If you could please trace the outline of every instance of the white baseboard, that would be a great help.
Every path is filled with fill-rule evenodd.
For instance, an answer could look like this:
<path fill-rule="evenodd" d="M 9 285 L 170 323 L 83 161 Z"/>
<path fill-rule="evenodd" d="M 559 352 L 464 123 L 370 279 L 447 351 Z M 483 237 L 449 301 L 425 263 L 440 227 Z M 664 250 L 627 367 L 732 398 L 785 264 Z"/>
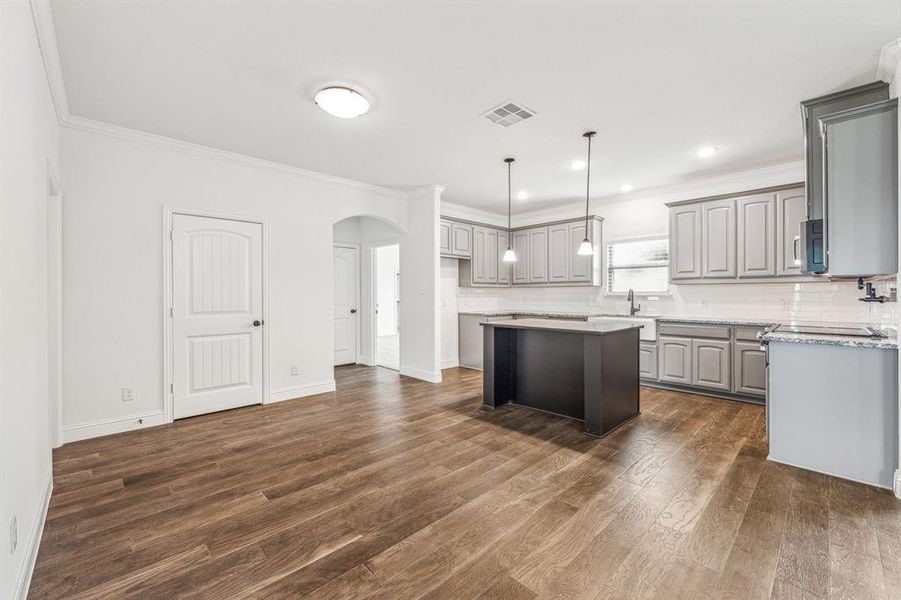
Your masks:
<path fill-rule="evenodd" d="M 333 392 L 336 388 L 336 384 L 334 379 L 325 381 L 312 383 L 299 386 L 272 391 L 270 393 L 268 403 L 274 403 L 322 393 Z"/>
<path fill-rule="evenodd" d="M 441 364 L 441 368 L 443 369 L 459 367 L 460 366 L 458 357 L 453 357 L 455 358 L 443 360 Z"/>
<path fill-rule="evenodd" d="M 133 415 L 74 425 L 65 426 L 63 430 L 63 438 L 66 443 L 134 430 L 165 424 L 166 420 L 165 413 L 160 411 Z"/>
<path fill-rule="evenodd" d="M 894 494 L 897 498 L 901 498 L 901 469 L 895 470 L 893 481 L 893 490 Z"/>
<path fill-rule="evenodd" d="M 405 366 L 402 365 L 400 369 L 400 374 L 432 383 L 440 383 L 442 380 L 442 376 L 440 371 L 430 371 L 413 367 Z"/>
<path fill-rule="evenodd" d="M 767 456 L 767 460 L 792 467 L 823 474 L 832 477 L 883 489 L 892 489 L 891 485 L 886 485 L 878 482 L 866 481 L 844 475 L 800 465 L 787 461 L 775 458 L 771 454 Z M 897 490 L 898 482 L 898 473 L 896 470 L 894 477 L 895 490 Z"/>
<path fill-rule="evenodd" d="M 367 355 L 361 355 L 358 360 L 358 364 L 362 364 L 368 366 L 376 366 L 376 364 L 372 357 Z"/>
<path fill-rule="evenodd" d="M 16 579 L 15 598 L 19 600 L 26 600 L 28 593 L 39 548 L 53 487 L 52 466 L 46 473 L 39 505 L 39 512 L 34 522 L 27 541 L 28 545 L 23 549 L 26 553 L 24 562 Z"/>

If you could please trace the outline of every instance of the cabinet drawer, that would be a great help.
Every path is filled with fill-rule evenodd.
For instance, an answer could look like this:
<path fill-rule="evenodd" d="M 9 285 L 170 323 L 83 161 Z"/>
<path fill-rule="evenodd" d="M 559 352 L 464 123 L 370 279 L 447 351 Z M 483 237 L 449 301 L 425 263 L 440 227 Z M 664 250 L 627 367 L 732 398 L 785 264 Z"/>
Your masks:
<path fill-rule="evenodd" d="M 658 335 L 669 336 L 674 336 L 694 338 L 696 337 L 728 340 L 730 337 L 730 326 L 678 324 L 660 324 L 658 327 Z"/>
<path fill-rule="evenodd" d="M 764 331 L 766 327 L 735 327 L 735 339 L 744 341 L 759 342 L 759 338 L 758 335 Z"/>

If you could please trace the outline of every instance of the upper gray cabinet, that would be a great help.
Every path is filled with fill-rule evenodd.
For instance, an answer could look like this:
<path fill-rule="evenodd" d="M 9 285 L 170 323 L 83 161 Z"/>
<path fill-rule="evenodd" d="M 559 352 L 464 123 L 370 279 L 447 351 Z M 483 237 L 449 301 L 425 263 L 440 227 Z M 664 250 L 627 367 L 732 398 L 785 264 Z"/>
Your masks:
<path fill-rule="evenodd" d="M 442 219 L 439 223 L 439 237 L 440 255 L 449 255 L 452 253 L 451 248 L 451 233 L 452 227 L 451 222 Z"/>
<path fill-rule="evenodd" d="M 498 231 L 490 228 L 486 233 L 486 261 L 487 283 L 494 284 L 498 283 L 499 266 L 498 243 Z"/>
<path fill-rule="evenodd" d="M 569 236 L 569 224 L 564 223 L 560 224 L 552 225 L 547 228 L 548 260 L 548 270 L 547 277 L 549 282 L 554 283 L 561 283 L 569 281 L 569 255 L 570 251 Z"/>
<path fill-rule="evenodd" d="M 587 237 L 585 233 L 586 229 L 583 221 L 569 224 L 567 252 L 568 262 L 568 280 L 574 282 L 592 282 L 595 277 L 595 267 L 599 271 L 599 261 L 593 256 L 583 256 L 578 254 L 578 249 L 582 241 Z M 602 242 L 600 234 L 600 224 L 598 223 L 595 232 L 593 243 L 596 256 L 600 254 L 602 246 Z"/>
<path fill-rule="evenodd" d="M 775 197 L 772 193 L 737 199 L 738 223 L 738 278 L 771 277 L 776 275 L 776 240 Z"/>
<path fill-rule="evenodd" d="M 892 99 L 828 115 L 820 119 L 823 144 L 823 183 L 825 226 L 824 245 L 826 249 L 828 273 L 834 277 L 852 277 L 893 274 L 897 272 L 898 212 L 898 100 Z"/>
<path fill-rule="evenodd" d="M 487 284 L 491 283 L 489 278 L 488 261 L 488 229 L 480 226 L 473 226 L 472 231 L 472 242 L 471 281 L 475 284 Z"/>
<path fill-rule="evenodd" d="M 886 100 L 889 96 L 889 87 L 887 83 L 880 81 L 829 94 L 801 102 L 801 108 L 804 130 L 806 158 L 806 219 L 823 219 L 823 157 L 821 133 L 819 119 L 838 112 Z"/>
<path fill-rule="evenodd" d="M 701 237 L 702 261 L 702 276 L 706 278 L 734 278 L 736 274 L 736 214 L 735 201 L 731 199 L 707 202 L 701 204 L 701 214 L 702 232 Z"/>
<path fill-rule="evenodd" d="M 529 236 L 528 262 L 529 264 L 529 283 L 548 283 L 548 227 L 539 227 L 528 230 Z"/>
<path fill-rule="evenodd" d="M 686 280 L 692 282 L 735 280 L 770 280 L 782 276 L 801 276 L 799 255 L 800 247 L 800 226 L 804 219 L 805 205 L 804 186 L 799 184 L 789 187 L 764 189 L 731 196 L 680 202 L 670 205 L 670 276 L 673 281 Z"/>
<path fill-rule="evenodd" d="M 512 232 L 512 247 L 517 257 L 517 261 L 513 265 L 513 284 L 525 284 L 529 283 L 529 233 L 526 229 L 522 231 L 516 231 Z"/>
<path fill-rule="evenodd" d="M 672 279 L 692 279 L 701 277 L 701 229 L 700 206 L 695 204 L 677 206 L 670 209 L 670 231 L 669 235 L 670 253 L 670 275 Z"/>
<path fill-rule="evenodd" d="M 439 240 L 440 254 L 444 256 L 456 258 L 470 258 L 472 255 L 472 225 L 448 219 L 441 219 L 439 222 Z"/>
<path fill-rule="evenodd" d="M 499 259 L 497 273 L 497 283 L 501 285 L 511 285 L 512 270 L 511 263 L 506 263 Z M 508 231 L 499 230 L 497 233 L 497 256 L 502 257 L 507 248 L 509 243 L 510 235 Z"/>

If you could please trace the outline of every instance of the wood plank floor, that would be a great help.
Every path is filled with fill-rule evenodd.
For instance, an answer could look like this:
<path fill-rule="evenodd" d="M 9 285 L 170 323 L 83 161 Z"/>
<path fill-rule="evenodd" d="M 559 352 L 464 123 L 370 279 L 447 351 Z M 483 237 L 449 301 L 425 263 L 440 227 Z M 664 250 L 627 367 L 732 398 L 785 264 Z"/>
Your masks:
<path fill-rule="evenodd" d="M 480 409 L 481 373 L 462 369 L 446 370 L 442 385 L 419 382 L 380 368 L 349 367 L 337 369 L 338 392 L 189 419 L 170 425 L 68 445 L 54 453 L 55 487 L 30 593 L 30 598 L 372 598 L 376 599 L 689 598 L 901 598 L 901 503 L 887 492 L 767 462 L 762 407 L 642 387 L 642 415 L 602 441 L 581 434 L 579 423 L 511 405 L 489 413 Z"/>

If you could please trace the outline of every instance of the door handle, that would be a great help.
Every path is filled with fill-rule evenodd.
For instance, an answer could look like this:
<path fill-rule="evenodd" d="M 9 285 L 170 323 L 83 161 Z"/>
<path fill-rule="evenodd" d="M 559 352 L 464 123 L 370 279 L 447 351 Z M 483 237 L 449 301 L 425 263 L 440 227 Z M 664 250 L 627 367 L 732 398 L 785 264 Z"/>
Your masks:
<path fill-rule="evenodd" d="M 351 314 L 355 314 L 357 311 L 357 309 L 350 309 L 350 312 Z"/>
<path fill-rule="evenodd" d="M 263 323 L 264 322 L 260 320 L 257 320 L 253 321 L 253 326 L 256 327 L 260 327 Z"/>

